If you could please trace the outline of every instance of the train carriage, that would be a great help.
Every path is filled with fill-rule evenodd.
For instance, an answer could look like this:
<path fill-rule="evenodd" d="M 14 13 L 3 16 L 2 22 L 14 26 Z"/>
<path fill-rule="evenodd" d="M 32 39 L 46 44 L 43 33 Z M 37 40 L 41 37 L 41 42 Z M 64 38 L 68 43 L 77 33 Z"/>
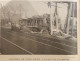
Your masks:
<path fill-rule="evenodd" d="M 49 19 L 47 18 L 35 17 L 33 17 L 31 18 L 19 20 L 19 23 L 21 27 L 25 27 L 24 26 L 28 27 L 31 31 L 35 33 L 36 32 L 41 32 L 41 33 L 45 31 L 46 33 L 46 31 L 49 32 Z"/>

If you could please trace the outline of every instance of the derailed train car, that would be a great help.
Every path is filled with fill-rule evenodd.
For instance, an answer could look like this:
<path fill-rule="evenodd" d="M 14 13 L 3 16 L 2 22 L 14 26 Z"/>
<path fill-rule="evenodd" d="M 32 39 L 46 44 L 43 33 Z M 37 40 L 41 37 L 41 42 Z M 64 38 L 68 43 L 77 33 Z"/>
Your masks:
<path fill-rule="evenodd" d="M 49 33 L 50 31 L 49 27 L 50 29 L 50 21 L 49 16 L 44 16 L 46 17 L 42 16 L 44 17 L 35 17 L 24 19 L 19 20 L 20 30 L 24 29 L 22 28 L 24 27 L 29 28 L 31 32 L 36 33 L 37 32 L 41 32 L 39 33 L 45 32 Z"/>

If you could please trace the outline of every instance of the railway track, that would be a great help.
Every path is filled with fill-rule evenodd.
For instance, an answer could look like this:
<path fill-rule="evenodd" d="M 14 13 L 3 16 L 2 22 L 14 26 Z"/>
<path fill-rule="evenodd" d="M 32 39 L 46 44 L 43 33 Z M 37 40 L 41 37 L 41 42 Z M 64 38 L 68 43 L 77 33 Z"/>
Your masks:
<path fill-rule="evenodd" d="M 54 42 L 51 44 L 51 43 L 47 43 L 51 41 L 48 39 L 48 42 L 46 40 L 47 40 L 47 39 L 44 39 L 43 38 L 42 39 L 40 37 L 37 37 L 37 35 L 35 37 L 33 35 L 31 35 L 28 33 L 26 34 L 25 33 L 24 34 L 19 32 L 14 32 L 14 31 L 9 32 L 8 31 L 6 32 L 6 30 L 3 30 L 1 33 L 4 33 L 2 34 L 2 37 L 6 38 L 6 39 L 10 40 L 12 42 L 19 45 L 20 46 L 20 39 L 19 40 L 18 39 L 17 40 L 15 38 L 12 38 L 12 37 L 17 37 L 17 38 L 25 39 L 25 41 L 22 42 L 31 41 L 31 42 L 34 42 L 43 45 L 43 46 L 47 46 L 53 48 L 51 49 L 52 50 L 52 49 L 56 49 L 62 52 L 66 52 L 68 54 L 69 53 L 69 54 L 76 54 L 76 50 L 77 48 L 73 46 L 67 45 L 63 43 L 63 44 L 62 43 L 56 42 L 54 40 L 52 40 Z M 17 43 L 15 43 L 15 41 L 19 41 Z M 9 38 L 6 37 L 9 36 Z M 46 41 L 46 42 L 43 42 L 43 41 Z M 50 53 L 53 53 L 54 51 Z M 74 50 L 73 52 L 72 50 Z M 35 51 L 34 53 L 36 53 Z M 24 47 L 21 47 L 24 48 Z M 38 54 L 38 51 L 37 54 Z M 11 39 L 10 38 L 11 37 Z M 10 35 L 10 36 L 9 35 Z M 22 40 L 21 40 L 22 41 Z M 57 40 L 56 40 L 57 41 Z M 42 41 L 42 42 L 41 41 Z M 26 47 L 25 47 L 26 48 Z M 41 47 L 40 48 L 41 48 Z"/>

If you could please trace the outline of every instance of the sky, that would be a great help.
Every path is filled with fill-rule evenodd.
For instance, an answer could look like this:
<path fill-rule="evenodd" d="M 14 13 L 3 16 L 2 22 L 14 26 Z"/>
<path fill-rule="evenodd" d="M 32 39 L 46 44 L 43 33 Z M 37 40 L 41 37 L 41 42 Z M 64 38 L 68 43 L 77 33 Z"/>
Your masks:
<path fill-rule="evenodd" d="M 32 4 L 33 8 L 41 15 L 44 13 L 49 13 L 49 9 L 46 3 L 48 2 L 45 3 L 41 1 L 39 2 L 33 2 L 29 3 Z"/>
<path fill-rule="evenodd" d="M 30 1 L 30 3 L 33 7 L 38 12 L 39 15 L 43 15 L 44 13 L 50 13 L 50 10 L 47 5 L 46 2 L 45 3 L 41 1 L 37 2 Z M 58 15 L 59 15 L 59 17 L 61 20 L 62 23 L 64 23 L 66 19 L 66 16 L 67 16 L 67 7 L 68 5 L 67 4 L 58 4 L 58 7 L 61 7 L 61 8 L 58 8 Z M 11 1 L 11 0 L 0 0 L 0 3 L 2 3 L 3 6 L 6 5 L 9 1 Z M 52 7 L 51 11 L 54 14 L 55 8 L 54 6 Z M 55 5 L 55 4 L 54 4 Z M 63 25 L 64 25 L 64 24 Z"/>
<path fill-rule="evenodd" d="M 33 5 L 34 9 L 38 11 L 38 14 L 40 12 L 42 13 L 40 14 L 45 13 L 47 12 L 47 14 L 49 10 L 47 10 L 48 9 L 47 4 L 46 4 L 42 2 L 38 3 L 39 2 L 35 3 L 30 1 L 30 4 Z M 3 6 L 5 5 L 10 1 L 12 0 L 0 0 L 0 2 L 2 5 Z M 45 9 L 44 7 L 45 5 Z M 41 10 L 40 8 L 41 6 Z M 43 9 L 42 10 L 42 8 L 43 8 Z M 46 11 L 45 10 L 46 8 Z"/>
<path fill-rule="evenodd" d="M 41 1 L 42 2 L 31 2 L 31 3 L 35 9 L 38 13 L 40 15 L 44 14 L 45 13 L 50 13 L 50 8 L 48 8 L 47 4 Z M 58 7 L 61 7 L 59 8 L 57 8 L 57 10 L 59 17 L 60 18 L 62 23 L 64 23 L 66 19 L 67 13 L 67 9 L 68 5 L 66 4 L 58 4 Z M 55 8 L 56 7 L 52 6 L 51 11 L 52 14 L 54 14 Z M 55 3 L 52 4 L 55 5 Z M 64 26 L 64 24 L 61 25 Z"/>
<path fill-rule="evenodd" d="M 8 2 L 12 0 L 0 0 L 0 3 L 4 5 L 8 3 Z"/>
<path fill-rule="evenodd" d="M 50 9 L 47 5 L 45 1 L 45 3 L 41 1 L 39 2 L 34 2 L 30 1 L 30 3 L 33 7 L 38 13 L 39 15 L 43 15 L 45 13 L 50 13 Z M 67 11 L 66 12 L 67 8 L 67 4 L 58 4 L 59 7 L 63 7 L 62 8 L 58 8 L 59 17 L 61 18 L 62 22 L 66 19 Z M 1 2 L 3 6 L 5 5 L 10 1 L 12 0 L 1 0 L 3 1 L 0 0 L 0 4 Z M 54 14 L 55 8 L 56 7 L 52 6 L 51 12 Z M 54 3 L 54 5 L 55 5 L 55 4 Z M 65 10 L 64 11 L 64 9 L 65 9 Z"/>

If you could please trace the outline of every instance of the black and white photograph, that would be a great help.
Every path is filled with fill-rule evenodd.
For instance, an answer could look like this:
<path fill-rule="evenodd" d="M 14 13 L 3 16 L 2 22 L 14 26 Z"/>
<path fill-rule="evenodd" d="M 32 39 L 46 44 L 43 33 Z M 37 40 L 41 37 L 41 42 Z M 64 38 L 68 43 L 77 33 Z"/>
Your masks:
<path fill-rule="evenodd" d="M 77 2 L 71 1 L 56 1 L 54 0 L 50 1 L 44 0 L 46 1 L 41 1 L 35 0 L 37 1 L 31 0 L 33 1 L 25 0 L 8 0 L 6 1 L 0 1 L 0 55 L 77 55 L 78 52 L 77 47 Z"/>

